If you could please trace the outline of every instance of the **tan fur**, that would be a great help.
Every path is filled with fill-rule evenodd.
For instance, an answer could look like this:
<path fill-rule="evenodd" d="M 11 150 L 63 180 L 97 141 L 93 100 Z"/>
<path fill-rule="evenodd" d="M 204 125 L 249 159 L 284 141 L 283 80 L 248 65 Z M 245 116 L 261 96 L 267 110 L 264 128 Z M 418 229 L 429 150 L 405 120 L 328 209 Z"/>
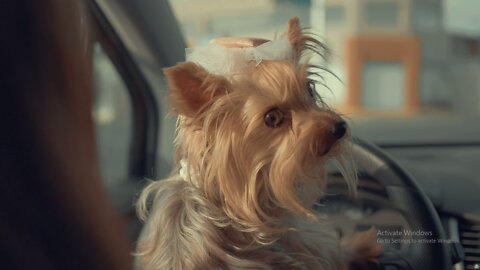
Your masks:
<path fill-rule="evenodd" d="M 208 74 L 203 68 L 192 63 L 183 63 L 165 70 L 171 93 L 171 103 L 179 117 L 176 141 L 178 156 L 186 161 L 190 178 L 175 175 L 170 178 L 150 183 L 141 194 L 137 207 L 140 218 L 147 221 L 137 247 L 137 263 L 140 269 L 173 269 L 178 270 L 205 269 L 345 269 L 350 260 L 359 259 L 355 248 L 344 253 L 339 241 L 326 222 L 317 216 L 312 208 L 322 195 L 326 185 L 323 166 L 326 160 L 335 159 L 352 187 L 355 181 L 343 140 L 337 141 L 328 132 L 341 119 L 336 113 L 324 107 L 319 107 L 306 90 L 307 80 L 307 67 L 299 63 L 300 55 L 319 42 L 304 34 L 299 27 L 297 18 L 290 20 L 287 35 L 296 52 L 294 61 L 263 61 L 250 72 L 230 78 Z M 284 124 L 277 128 L 266 127 L 264 120 L 265 113 L 272 108 L 280 108 L 285 114 Z M 376 250 L 370 250 L 361 256 L 371 258 L 377 255 Z M 366 251 L 369 244 L 360 247 Z"/>

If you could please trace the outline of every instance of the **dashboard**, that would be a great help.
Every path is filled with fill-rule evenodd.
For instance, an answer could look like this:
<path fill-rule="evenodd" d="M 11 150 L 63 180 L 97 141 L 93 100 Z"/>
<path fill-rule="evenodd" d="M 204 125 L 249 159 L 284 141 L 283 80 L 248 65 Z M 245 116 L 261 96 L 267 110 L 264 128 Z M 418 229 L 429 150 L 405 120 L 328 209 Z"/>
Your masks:
<path fill-rule="evenodd" d="M 383 245 L 386 251 L 393 250 L 400 250 L 408 247 L 411 242 L 410 235 L 412 231 L 407 221 L 400 212 L 392 207 L 385 192 L 379 182 L 364 175 L 359 176 L 357 196 L 351 196 L 339 173 L 329 174 L 329 182 L 327 190 L 327 194 L 316 207 L 317 212 L 321 215 L 326 216 L 332 224 L 340 237 L 349 235 L 359 231 L 365 231 L 373 227 L 377 232 L 378 241 Z"/>
<path fill-rule="evenodd" d="M 480 162 L 480 147 L 473 147 L 396 147 L 389 149 L 385 149 L 408 173 L 412 175 L 434 205 L 444 227 L 448 242 L 452 248 L 453 259 L 457 263 L 451 268 L 456 270 L 469 269 L 480 269 L 480 174 L 477 167 Z M 360 172 L 359 177 L 357 197 L 353 197 L 348 193 L 348 189 L 341 175 L 337 172 L 331 172 L 329 176 L 327 194 L 317 206 L 316 210 L 322 215 L 326 215 L 340 236 L 352 234 L 357 231 L 363 231 L 375 226 L 378 240 L 384 247 L 386 251 L 408 249 L 416 240 L 429 241 L 428 232 L 414 232 L 404 216 L 409 213 L 402 213 L 390 204 L 387 194 L 380 183 L 367 175 Z"/>

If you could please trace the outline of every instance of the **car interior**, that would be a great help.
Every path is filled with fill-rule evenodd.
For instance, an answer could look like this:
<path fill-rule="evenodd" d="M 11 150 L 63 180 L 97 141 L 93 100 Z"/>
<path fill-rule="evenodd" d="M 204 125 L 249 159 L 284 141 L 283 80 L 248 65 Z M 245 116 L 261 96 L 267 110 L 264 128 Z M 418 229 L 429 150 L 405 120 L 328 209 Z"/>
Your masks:
<path fill-rule="evenodd" d="M 161 69 L 185 60 L 185 48 L 208 40 L 212 36 L 199 36 L 202 31 L 231 35 L 216 26 L 214 18 L 203 25 L 193 22 L 212 10 L 210 0 L 202 4 L 185 0 L 131 1 L 127 0 L 43 1 L 39 3 L 18 0 L 0 3 L 2 94 L 0 101 L 1 136 L 0 169 L 4 186 L 0 190 L 0 269 L 133 269 L 135 244 L 143 225 L 135 214 L 135 202 L 146 183 L 169 175 L 174 167 L 174 143 L 176 119 L 169 114 L 166 83 Z M 377 269 L 480 269 L 480 180 L 478 170 L 480 162 L 480 84 L 477 78 L 470 98 L 461 96 L 450 104 L 444 105 L 457 93 L 445 94 L 435 107 L 423 106 L 425 99 L 410 104 L 407 96 L 405 111 L 377 111 L 359 110 L 354 100 L 351 112 L 339 105 L 351 128 L 353 158 L 358 170 L 358 195 L 352 196 L 340 172 L 332 167 L 328 172 L 328 192 L 316 206 L 317 211 L 332 221 L 339 235 L 347 235 L 374 227 L 384 247 Z M 306 16 L 321 3 L 335 2 L 333 8 L 327 8 L 325 17 L 340 16 L 338 5 L 347 1 L 314 1 L 273 0 L 260 2 L 269 10 L 277 4 L 281 19 L 298 14 Z M 480 65 L 480 32 L 468 36 L 466 61 L 455 60 L 450 67 Z M 437 8 L 436 3 L 443 2 L 443 9 L 454 8 L 451 0 L 411 0 L 413 10 L 426 7 Z M 462 88 L 456 82 L 473 80 L 466 71 L 459 76 L 451 75 L 452 89 Z M 453 54 L 461 49 L 462 36 L 455 34 L 448 40 Z M 219 24 L 227 19 L 233 25 L 246 17 L 229 17 L 219 4 Z M 376 70 L 393 68 L 384 66 L 370 68 L 366 63 L 365 79 Z M 464 112 L 468 102 L 476 102 L 473 111 Z M 419 234 L 419 240 L 412 241 L 407 232 Z M 379 14 L 386 14 L 391 10 L 383 5 Z M 428 54 L 427 43 L 422 43 L 423 53 Z M 422 60 L 424 66 L 434 65 L 427 60 Z M 245 1 L 244 5 L 255 5 L 255 1 Z M 469 1 L 462 0 L 468 10 Z M 189 31 L 198 36 L 188 36 Z"/>

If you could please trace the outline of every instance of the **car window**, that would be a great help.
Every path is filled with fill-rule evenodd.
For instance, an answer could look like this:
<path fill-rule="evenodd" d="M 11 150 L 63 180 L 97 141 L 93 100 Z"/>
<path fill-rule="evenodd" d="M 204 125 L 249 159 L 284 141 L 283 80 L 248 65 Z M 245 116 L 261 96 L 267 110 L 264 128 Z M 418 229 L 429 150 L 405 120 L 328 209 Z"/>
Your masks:
<path fill-rule="evenodd" d="M 129 151 L 132 127 L 132 109 L 131 100 L 125 83 L 112 62 L 99 43 L 94 45 L 93 59 L 94 81 L 94 96 L 93 117 L 96 128 L 96 135 L 98 154 L 100 161 L 100 168 L 103 181 L 108 191 L 114 200 L 120 198 L 122 193 L 121 188 L 128 185 L 129 167 Z"/>

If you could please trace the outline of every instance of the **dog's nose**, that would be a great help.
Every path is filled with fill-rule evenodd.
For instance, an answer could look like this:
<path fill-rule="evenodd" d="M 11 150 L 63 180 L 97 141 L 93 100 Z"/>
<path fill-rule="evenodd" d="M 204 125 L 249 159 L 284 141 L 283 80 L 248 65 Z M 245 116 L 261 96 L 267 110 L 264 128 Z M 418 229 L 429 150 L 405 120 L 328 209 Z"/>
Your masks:
<path fill-rule="evenodd" d="M 346 133 L 347 129 L 347 123 L 343 120 L 341 120 L 336 123 L 335 123 L 330 131 L 334 138 L 339 139 L 343 137 Z"/>

